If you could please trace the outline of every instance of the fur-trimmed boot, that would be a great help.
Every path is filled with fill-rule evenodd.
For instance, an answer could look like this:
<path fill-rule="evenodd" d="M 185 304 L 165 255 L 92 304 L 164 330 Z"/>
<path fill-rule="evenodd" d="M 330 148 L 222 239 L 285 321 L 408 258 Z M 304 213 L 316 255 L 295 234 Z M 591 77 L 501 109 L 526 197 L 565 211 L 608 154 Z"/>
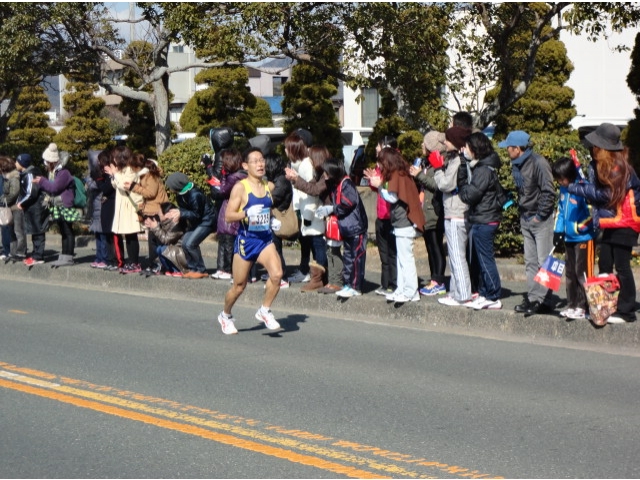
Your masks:
<path fill-rule="evenodd" d="M 303 286 L 300 290 L 302 292 L 308 292 L 318 290 L 324 286 L 323 279 L 326 269 L 322 266 L 314 262 L 310 262 L 310 281 Z"/>
<path fill-rule="evenodd" d="M 56 268 L 62 266 L 67 266 L 74 265 L 73 255 L 70 255 L 60 254 L 57 260 L 51 264 L 51 268 Z"/>

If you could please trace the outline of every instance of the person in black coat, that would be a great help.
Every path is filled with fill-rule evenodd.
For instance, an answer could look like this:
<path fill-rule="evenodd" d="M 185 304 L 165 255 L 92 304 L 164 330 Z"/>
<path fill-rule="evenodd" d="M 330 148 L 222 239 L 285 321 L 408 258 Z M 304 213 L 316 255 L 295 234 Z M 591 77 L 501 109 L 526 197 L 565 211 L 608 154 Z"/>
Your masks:
<path fill-rule="evenodd" d="M 195 186 L 183 172 L 175 172 L 166 179 L 166 187 L 177 194 L 177 203 L 178 209 L 174 209 L 168 212 L 167 216 L 176 220 L 183 219 L 186 223 L 186 230 L 182 244 L 190 271 L 184 274 L 184 278 L 199 279 L 208 277 L 200 248 L 200 244 L 211 234 L 215 232 L 217 224 L 217 212 L 211 199 Z"/>
<path fill-rule="evenodd" d="M 41 172 L 37 167 L 30 165 L 26 167 L 16 161 L 16 167 L 20 172 L 20 193 L 16 203 L 17 207 L 23 210 L 24 214 L 24 218 L 25 234 L 31 235 L 33 248 L 31 256 L 23 261 L 29 266 L 44 263 L 45 239 L 46 232 L 49 227 L 49 210 L 45 204 L 45 193 L 34 180 L 34 178 L 41 176 Z"/>
<path fill-rule="evenodd" d="M 293 188 L 290 181 L 286 179 L 285 172 L 286 163 L 280 155 L 274 154 L 267 154 L 265 157 L 266 164 L 265 171 L 267 180 L 273 182 L 274 188 L 271 192 L 273 207 L 281 212 L 285 212 L 289 207 L 292 201 L 293 195 Z M 273 242 L 281 259 L 282 271 L 286 273 L 286 264 L 283 252 L 283 240 L 273 232 Z M 280 288 L 287 288 L 290 284 L 283 278 L 281 282 Z"/>
<path fill-rule="evenodd" d="M 102 195 L 102 201 L 100 213 L 100 220 L 102 231 L 106 238 L 108 263 L 106 269 L 110 271 L 116 271 L 120 268 L 124 267 L 124 262 L 120 265 L 116 264 L 116 258 L 123 258 L 123 255 L 115 255 L 115 249 L 118 248 L 122 251 L 124 248 L 122 236 L 113 233 L 113 222 L 115 214 L 116 192 L 111 180 L 111 176 L 105 172 L 105 168 L 109 168 L 111 161 L 111 152 L 108 150 L 102 150 L 97 157 L 98 168 L 102 175 L 97 176 L 95 180 L 98 190 Z"/>

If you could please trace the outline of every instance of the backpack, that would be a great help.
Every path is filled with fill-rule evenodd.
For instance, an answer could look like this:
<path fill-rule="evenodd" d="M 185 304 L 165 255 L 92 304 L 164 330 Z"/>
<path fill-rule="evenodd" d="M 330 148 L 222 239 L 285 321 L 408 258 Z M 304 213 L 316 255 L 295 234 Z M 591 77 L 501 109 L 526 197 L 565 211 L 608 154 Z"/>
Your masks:
<path fill-rule="evenodd" d="M 87 196 L 85 186 L 82 180 L 77 177 L 73 176 L 75 186 L 74 191 L 74 199 L 73 206 L 77 208 L 85 208 L 87 204 Z"/>

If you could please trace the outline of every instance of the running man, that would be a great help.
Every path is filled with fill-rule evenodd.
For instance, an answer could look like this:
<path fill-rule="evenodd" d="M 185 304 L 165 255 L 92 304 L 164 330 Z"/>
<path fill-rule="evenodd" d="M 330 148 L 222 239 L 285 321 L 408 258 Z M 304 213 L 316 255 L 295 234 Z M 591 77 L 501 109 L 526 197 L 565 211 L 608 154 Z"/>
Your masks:
<path fill-rule="evenodd" d="M 265 172 L 265 161 L 259 148 L 251 148 L 244 153 L 243 166 L 249 177 L 238 182 L 232 189 L 225 215 L 226 222 L 240 222 L 240 228 L 235 241 L 232 268 L 233 284 L 226 294 L 223 311 L 218 317 L 223 333 L 228 335 L 238 333 L 231 313 L 231 309 L 246 287 L 252 266 L 256 261 L 265 267 L 268 275 L 262 306 L 255 314 L 255 318 L 266 325 L 267 329 L 274 330 L 281 328 L 270 309 L 280 289 L 280 282 L 283 274 L 279 255 L 273 243 L 271 230 L 279 229 L 279 222 L 271 217 L 272 200 L 270 192 L 274 184 L 263 179 Z"/>

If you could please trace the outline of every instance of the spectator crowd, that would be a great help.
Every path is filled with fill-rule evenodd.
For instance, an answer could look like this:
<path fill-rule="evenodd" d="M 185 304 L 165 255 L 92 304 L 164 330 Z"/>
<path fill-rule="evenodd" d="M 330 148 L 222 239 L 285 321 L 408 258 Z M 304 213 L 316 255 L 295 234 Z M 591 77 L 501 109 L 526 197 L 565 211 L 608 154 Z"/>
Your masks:
<path fill-rule="evenodd" d="M 224 334 L 237 334 L 231 309 L 249 282 L 265 281 L 265 296 L 255 318 L 272 330 L 280 327 L 270 309 L 280 289 L 301 283 L 300 291 L 335 295 L 344 299 L 362 296 L 366 268 L 369 220 L 358 187 L 370 188 L 376 195 L 375 241 L 380 259 L 380 285 L 373 293 L 397 304 L 420 301 L 422 296 L 434 296 L 442 306 L 488 310 L 503 309 L 500 274 L 495 257 L 495 238 L 505 209 L 513 202 L 499 181 L 500 158 L 486 134 L 473 130 L 471 114 L 458 112 L 445 132 L 429 131 L 424 137 L 421 157 L 410 162 L 399 149 L 396 137 L 383 136 L 376 147 L 376 165 L 362 170 L 362 179 L 348 172 L 325 146 L 314 144 L 312 133 L 300 128 L 284 139 L 284 157 L 274 152 L 266 135 L 253 137 L 246 152 L 234 148 L 234 131 L 225 127 L 210 130 L 213 155 L 205 154 L 199 161 L 208 178 L 209 191 L 202 191 L 184 172 L 163 173 L 157 162 L 124 146 L 88 153 L 89 174 L 81 183 L 66 166 L 70 156 L 51 143 L 38 160 L 23 152 L 14 158 L 0 154 L 0 206 L 11 208 L 12 222 L 1 227 L 0 259 L 32 266 L 45 263 L 46 232 L 54 225 L 62 238 L 60 252 L 51 267 L 74 267 L 75 223 L 86 217 L 95 240 L 95 258 L 89 267 L 124 274 L 232 281 L 218 319 Z M 556 246 L 564 245 L 567 307 L 558 314 L 570 320 L 589 318 L 589 305 L 583 281 L 594 276 L 597 257 L 599 275 L 616 273 L 620 286 L 616 311 L 607 319 L 610 324 L 636 321 L 636 289 L 630 260 L 640 232 L 640 181 L 631 165 L 617 126 L 604 123 L 583 139 L 592 159 L 585 173 L 576 158 L 547 159 L 537 152 L 525 131 L 512 131 L 498 145 L 509 156 L 523 240 L 527 293 L 514 311 L 527 315 L 555 312 L 551 289 L 535 277 Z M 415 239 L 424 239 L 429 264 L 428 281 L 420 286 L 414 251 Z M 209 275 L 201 251 L 201 242 L 215 233 L 218 245 L 216 264 Z M 288 275 L 282 247 L 287 240 L 300 242 L 300 259 Z M 139 240 L 140 233 L 146 233 L 148 256 L 141 259 Z M 268 272 L 258 278 L 257 264 Z"/>

